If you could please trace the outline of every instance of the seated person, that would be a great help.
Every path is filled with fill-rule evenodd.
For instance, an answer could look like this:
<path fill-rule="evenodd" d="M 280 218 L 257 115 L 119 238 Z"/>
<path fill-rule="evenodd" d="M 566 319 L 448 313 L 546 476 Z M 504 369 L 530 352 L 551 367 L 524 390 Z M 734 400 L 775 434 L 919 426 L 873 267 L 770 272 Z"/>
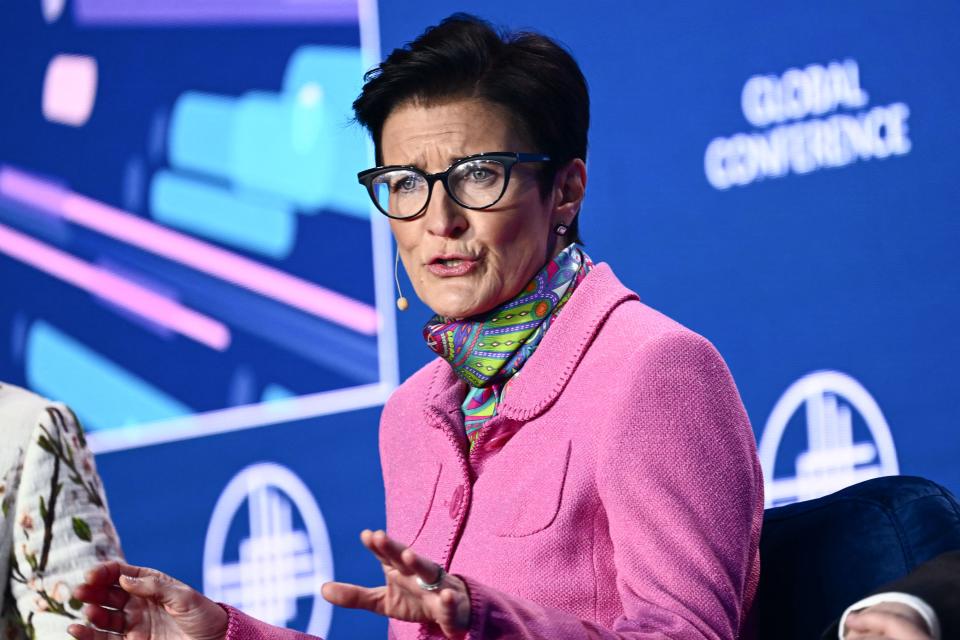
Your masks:
<path fill-rule="evenodd" d="M 384 584 L 372 587 L 347 583 L 324 584 L 323 596 L 335 605 L 370 610 L 390 618 L 390 638 L 659 638 L 736 640 L 749 619 L 759 578 L 759 536 L 763 513 L 762 478 L 752 430 L 730 372 L 711 343 L 639 301 L 606 264 L 593 262 L 578 241 L 576 222 L 585 196 L 589 105 L 587 82 L 572 55 L 546 36 L 529 32 L 510 34 L 470 16 L 454 15 L 395 52 L 370 73 L 355 106 L 356 119 L 371 131 L 377 165 L 357 175 L 377 212 L 387 218 L 416 295 L 434 312 L 417 336 L 438 356 L 394 391 L 382 413 L 379 439 L 388 532 L 363 532 L 362 542 L 384 569 Z M 139 638 L 295 639 L 300 636 L 220 607 L 166 575 L 116 563 L 91 575 L 77 597 L 91 603 L 90 618 L 102 631 L 72 625 L 76 637 L 99 640 L 107 631 Z M 134 590 L 131 598 L 114 586 L 124 571 L 143 580 L 116 584 Z M 635 214 L 628 208 L 604 213 L 628 223 Z"/>
<path fill-rule="evenodd" d="M 21 388 L 0 383 L 0 532 L 0 598 L 2 605 L 0 636 L 4 640 L 18 638 L 66 638 L 69 624 L 82 621 L 81 603 L 71 597 L 74 587 L 82 582 L 85 573 L 100 562 L 121 558 L 120 544 L 110 519 L 101 483 L 81 428 L 74 414 L 65 405 L 50 402 Z"/>
<path fill-rule="evenodd" d="M 903 578 L 885 585 L 872 595 L 848 607 L 843 616 L 823 634 L 824 640 L 838 637 L 842 640 L 855 640 L 859 638 L 873 638 L 893 640 L 942 640 L 960 638 L 960 550 L 945 553 L 919 566 L 915 571 Z"/>

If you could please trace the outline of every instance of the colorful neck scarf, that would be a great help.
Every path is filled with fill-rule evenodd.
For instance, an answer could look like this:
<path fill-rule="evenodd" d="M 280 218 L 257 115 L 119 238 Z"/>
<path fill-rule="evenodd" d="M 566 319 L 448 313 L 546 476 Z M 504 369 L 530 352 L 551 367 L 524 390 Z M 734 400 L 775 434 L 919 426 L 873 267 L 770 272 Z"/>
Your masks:
<path fill-rule="evenodd" d="M 436 315 L 424 326 L 424 336 L 430 348 L 450 363 L 456 375 L 470 385 L 462 406 L 471 451 L 483 425 L 495 416 L 508 384 L 535 350 L 560 310 L 594 264 L 578 244 L 566 248 L 545 266 L 515 298 L 484 314 L 473 318 L 453 320 Z"/>

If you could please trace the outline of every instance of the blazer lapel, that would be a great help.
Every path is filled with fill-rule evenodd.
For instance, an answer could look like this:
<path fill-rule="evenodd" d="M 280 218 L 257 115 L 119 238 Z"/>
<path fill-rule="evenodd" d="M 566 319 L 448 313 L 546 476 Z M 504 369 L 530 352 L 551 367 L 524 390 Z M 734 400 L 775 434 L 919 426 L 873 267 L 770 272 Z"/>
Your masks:
<path fill-rule="evenodd" d="M 614 308 L 628 300 L 639 300 L 638 296 L 620 282 L 606 263 L 598 263 L 577 288 L 530 358 L 510 386 L 494 420 L 504 419 L 523 422 L 533 419 L 550 407 L 563 390 L 596 334 Z M 462 446 L 467 445 L 461 408 L 466 386 L 455 374 L 447 362 L 439 358 L 431 365 L 433 369 L 424 404 L 424 418 L 428 424 L 452 433 Z"/>
<path fill-rule="evenodd" d="M 616 277 L 607 263 L 598 263 L 577 288 L 532 355 L 512 382 L 498 410 L 499 415 L 519 421 L 528 421 L 538 416 L 553 404 L 566 385 L 593 339 L 613 309 L 627 300 L 639 300 L 637 294 L 626 288 Z"/>

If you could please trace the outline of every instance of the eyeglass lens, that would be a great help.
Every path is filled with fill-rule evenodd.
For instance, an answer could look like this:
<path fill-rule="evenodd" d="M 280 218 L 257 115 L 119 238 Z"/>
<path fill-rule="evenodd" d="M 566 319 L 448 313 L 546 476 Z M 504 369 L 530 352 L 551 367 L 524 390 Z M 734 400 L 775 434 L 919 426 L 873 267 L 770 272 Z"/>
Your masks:
<path fill-rule="evenodd" d="M 502 196 L 505 186 L 506 169 L 503 164 L 497 160 L 479 158 L 458 163 L 451 168 L 447 176 L 447 183 L 450 195 L 461 205 L 473 208 L 484 208 L 492 205 Z M 376 202 L 383 211 L 394 217 L 407 217 L 417 215 L 426 205 L 430 192 L 428 182 L 424 174 L 417 171 L 405 169 L 398 169 L 384 172 L 374 178 L 371 184 Z"/>

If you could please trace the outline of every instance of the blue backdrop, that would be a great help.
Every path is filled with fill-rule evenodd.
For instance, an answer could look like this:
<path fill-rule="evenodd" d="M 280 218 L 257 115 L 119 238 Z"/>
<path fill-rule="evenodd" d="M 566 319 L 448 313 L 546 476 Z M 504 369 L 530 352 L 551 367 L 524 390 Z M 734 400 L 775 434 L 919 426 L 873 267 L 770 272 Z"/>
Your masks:
<path fill-rule="evenodd" d="M 339 638 L 383 637 L 385 624 L 374 616 L 325 608 L 314 596 L 317 584 L 328 577 L 376 584 L 381 573 L 356 541 L 359 529 L 384 525 L 376 436 L 379 407 L 394 386 L 431 358 L 418 336 L 429 311 L 416 301 L 398 317 L 392 304 L 390 240 L 382 220 L 371 216 L 353 175 L 372 162 L 363 135 L 346 122 L 363 69 L 459 7 L 513 28 L 535 28 L 567 44 L 582 65 L 592 96 L 588 195 L 580 223 L 591 257 L 607 262 L 646 302 L 713 340 L 733 371 L 760 444 L 769 505 L 809 498 L 878 474 L 922 474 L 958 491 L 960 385 L 951 365 L 960 359 L 960 219 L 957 215 L 960 92 L 954 82 L 960 9 L 955 3 L 809 2 L 778 6 L 756 3 L 574 2 L 374 3 L 337 0 L 286 6 L 264 0 L 130 3 L 117 0 L 0 2 L 0 377 L 72 403 L 88 427 L 128 559 L 158 567 L 272 621 Z"/>

